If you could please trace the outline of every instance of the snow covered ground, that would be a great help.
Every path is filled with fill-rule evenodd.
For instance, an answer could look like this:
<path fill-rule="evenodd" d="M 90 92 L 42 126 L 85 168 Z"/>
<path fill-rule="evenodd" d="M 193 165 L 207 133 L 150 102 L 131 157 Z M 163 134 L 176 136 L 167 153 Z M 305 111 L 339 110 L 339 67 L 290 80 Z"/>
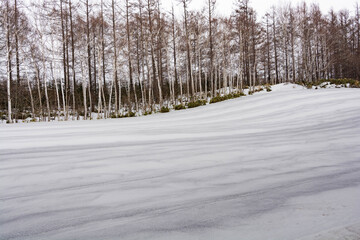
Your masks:
<path fill-rule="evenodd" d="M 309 90 L 293 85 L 278 85 L 269 93 L 262 92 L 251 96 L 227 101 L 198 108 L 137 118 L 94 121 L 36 123 L 0 126 L 0 239 L 45 239 L 72 239 L 101 240 L 112 239 L 209 240 L 213 239 L 230 240 L 313 240 L 360 239 L 360 89 L 329 89 Z"/>

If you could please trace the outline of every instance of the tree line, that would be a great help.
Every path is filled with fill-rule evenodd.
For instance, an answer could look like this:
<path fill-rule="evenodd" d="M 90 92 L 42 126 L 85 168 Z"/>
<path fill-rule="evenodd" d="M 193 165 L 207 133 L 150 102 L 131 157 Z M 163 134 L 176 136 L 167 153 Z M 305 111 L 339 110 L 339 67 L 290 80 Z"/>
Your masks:
<path fill-rule="evenodd" d="M 285 82 L 312 82 L 321 79 L 334 79 L 345 78 L 360 79 L 360 14 L 358 4 L 350 10 L 332 11 L 323 14 L 318 5 L 302 3 L 292 7 L 290 3 L 273 7 L 263 16 L 259 16 L 247 0 L 236 0 L 231 16 L 217 16 L 215 12 L 216 0 L 206 0 L 201 10 L 189 10 L 190 0 L 177 0 L 171 11 L 163 10 L 159 0 L 35 0 L 28 4 L 20 0 L 0 0 L 0 108 L 9 121 L 30 116 L 45 121 L 60 115 L 64 118 L 90 118 L 95 111 L 102 118 L 123 116 L 130 113 L 149 113 L 162 106 L 172 106 L 215 97 L 220 94 L 236 92 L 241 93 L 244 88 L 254 89 L 258 84 L 275 84 Z M 182 9 L 182 16 L 176 16 L 173 8 Z"/>

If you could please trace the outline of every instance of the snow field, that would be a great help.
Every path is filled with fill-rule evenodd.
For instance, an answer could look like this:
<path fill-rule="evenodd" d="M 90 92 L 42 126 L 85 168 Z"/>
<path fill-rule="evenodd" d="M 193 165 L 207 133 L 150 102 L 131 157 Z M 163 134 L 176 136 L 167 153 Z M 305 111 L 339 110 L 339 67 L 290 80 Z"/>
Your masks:
<path fill-rule="evenodd" d="M 295 239 L 304 240 L 343 239 L 345 235 L 359 240 L 360 205 L 360 89 L 330 89 L 308 90 L 296 85 L 282 84 L 273 87 L 270 93 L 263 92 L 239 99 L 234 99 L 198 108 L 136 118 L 93 121 L 38 123 L 0 126 L 0 239 L 190 239 L 225 239 L 230 240 Z"/>

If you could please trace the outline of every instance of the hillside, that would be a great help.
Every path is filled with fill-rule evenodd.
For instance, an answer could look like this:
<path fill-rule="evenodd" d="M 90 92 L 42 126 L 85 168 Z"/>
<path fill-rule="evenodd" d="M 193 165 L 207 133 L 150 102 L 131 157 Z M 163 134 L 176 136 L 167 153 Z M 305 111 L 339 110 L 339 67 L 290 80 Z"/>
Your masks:
<path fill-rule="evenodd" d="M 202 107 L 143 117 L 92 121 L 39 123 L 0 125 L 0 239 L 94 239 L 169 239 L 173 240 L 206 239 L 246 240 L 281 239 L 329 239 L 343 239 L 345 235 L 351 239 L 359 239 L 360 233 L 360 89 L 327 89 L 309 90 L 296 85 L 276 85 L 270 93 L 263 92 Z M 351 231 L 343 230 L 352 225 Z"/>

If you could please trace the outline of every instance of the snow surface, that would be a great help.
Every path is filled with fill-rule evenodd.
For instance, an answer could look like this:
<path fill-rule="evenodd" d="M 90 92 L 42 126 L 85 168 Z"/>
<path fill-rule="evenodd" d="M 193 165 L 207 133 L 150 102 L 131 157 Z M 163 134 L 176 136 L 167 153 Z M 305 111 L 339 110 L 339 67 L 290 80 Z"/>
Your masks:
<path fill-rule="evenodd" d="M 73 239 L 100 240 L 112 239 L 209 240 L 213 239 L 236 240 L 295 240 L 360 239 L 360 89 L 330 89 L 308 90 L 297 85 L 276 85 L 270 93 L 263 92 L 250 96 L 192 109 L 137 118 L 91 121 L 39 123 L 0 126 L 0 239 L 58 239 L 64 240 Z"/>

